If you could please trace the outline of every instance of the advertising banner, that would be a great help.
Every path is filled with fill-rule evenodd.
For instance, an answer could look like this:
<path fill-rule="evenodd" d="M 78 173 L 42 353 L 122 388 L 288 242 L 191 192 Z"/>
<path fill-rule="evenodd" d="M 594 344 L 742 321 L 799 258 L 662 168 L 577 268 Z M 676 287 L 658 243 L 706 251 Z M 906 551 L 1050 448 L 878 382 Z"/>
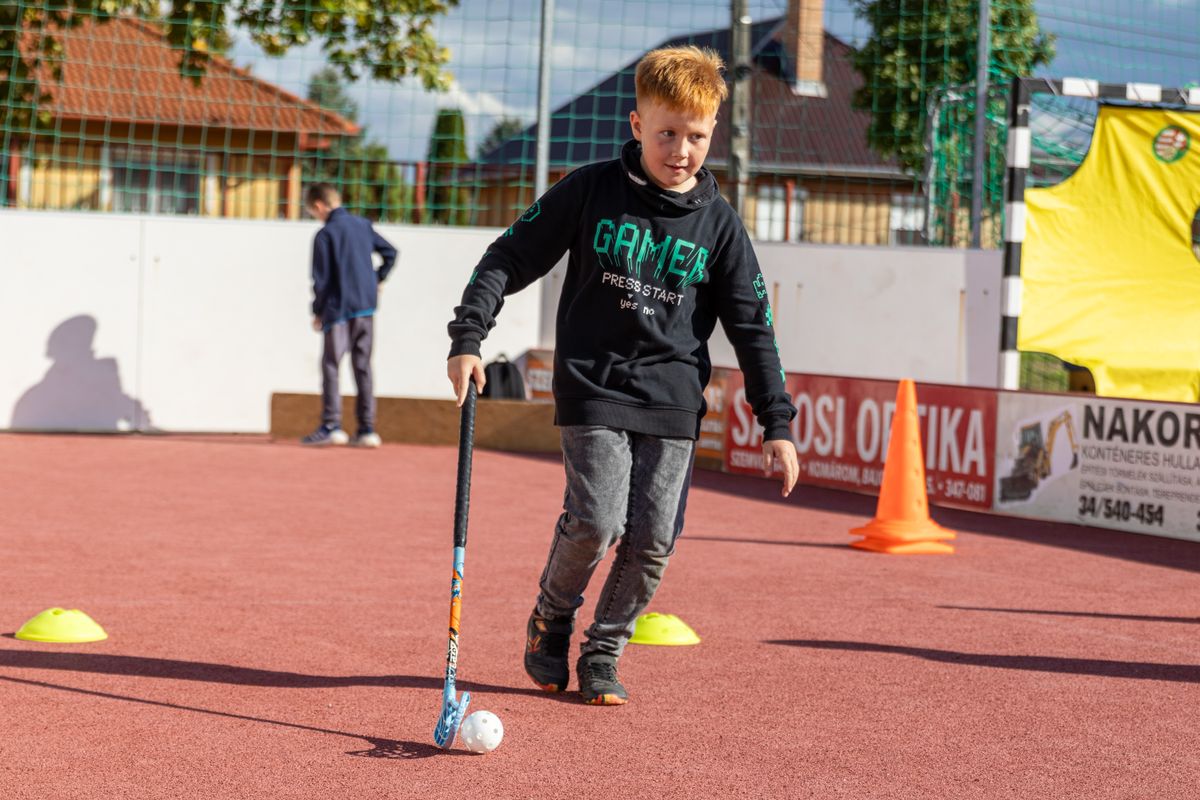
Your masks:
<path fill-rule="evenodd" d="M 786 387 L 799 411 L 790 430 L 799 455 L 801 483 L 877 494 L 882 477 L 897 389 L 896 382 L 824 376 L 788 374 Z M 916 385 L 929 499 L 933 503 L 979 509 L 992 509 L 996 420 L 996 394 L 994 390 L 927 384 Z M 731 371 L 725 387 L 730 409 L 725 434 L 725 462 L 727 471 L 762 475 L 762 432 L 746 399 L 741 372 Z"/>
<path fill-rule="evenodd" d="M 730 373 L 735 373 L 740 377 L 740 371 L 717 367 L 713 369 L 710 381 L 704 392 L 707 409 L 706 415 L 702 420 L 696 455 L 698 462 L 702 464 L 722 465 L 724 460 L 725 430 L 727 423 L 727 386 Z"/>
<path fill-rule="evenodd" d="M 527 351 L 518 359 L 517 363 L 523 374 L 528 399 L 543 400 L 553 400 L 552 384 L 553 372 L 553 350 L 541 349 L 532 349 Z"/>
<path fill-rule="evenodd" d="M 1200 410 L 1197 406 L 1065 395 L 1048 395 L 1006 392 L 998 396 L 995 507 L 998 512 L 1200 541 Z"/>

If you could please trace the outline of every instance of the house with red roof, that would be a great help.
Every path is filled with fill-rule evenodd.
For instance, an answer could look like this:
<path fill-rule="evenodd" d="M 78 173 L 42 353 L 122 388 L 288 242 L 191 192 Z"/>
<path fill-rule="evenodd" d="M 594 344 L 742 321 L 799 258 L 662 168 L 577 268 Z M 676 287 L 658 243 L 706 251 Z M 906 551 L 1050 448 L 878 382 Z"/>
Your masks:
<path fill-rule="evenodd" d="M 237 68 L 226 59 L 214 55 L 202 80 L 194 82 L 180 73 L 180 56 L 154 22 L 121 16 L 104 23 L 89 19 L 77 28 L 55 32 L 65 51 L 61 81 L 56 81 L 45 68 L 39 78 L 53 125 L 26 135 L 10 132 L 8 149 L 0 163 L 0 187 L 5 205 L 19 208 L 88 210 L 267 219 L 299 219 L 302 208 L 302 158 L 328 148 L 339 137 L 352 137 L 360 131 L 354 123 Z"/>
<path fill-rule="evenodd" d="M 821 0 L 789 0 L 787 15 L 755 22 L 751 28 L 750 122 L 751 180 L 743 214 L 750 233 L 759 240 L 855 244 L 908 244 L 920 241 L 925 209 L 913 176 L 868 148 L 869 113 L 853 108 L 852 97 L 862 81 L 852 64 L 853 47 L 823 30 Z M 635 104 L 635 60 L 551 113 L 550 172 L 551 183 L 582 164 L 616 158 L 623 143 L 631 136 L 628 117 Z M 475 224 L 505 226 L 533 200 L 529 185 L 536 148 L 537 126 L 531 126 L 482 156 L 478 171 Z M 706 163 L 728 197 L 730 104 L 728 100 L 719 109 L 717 131 Z M 691 44 L 716 50 L 730 64 L 730 30 L 720 29 L 690 34 L 663 42 L 660 46 Z"/>

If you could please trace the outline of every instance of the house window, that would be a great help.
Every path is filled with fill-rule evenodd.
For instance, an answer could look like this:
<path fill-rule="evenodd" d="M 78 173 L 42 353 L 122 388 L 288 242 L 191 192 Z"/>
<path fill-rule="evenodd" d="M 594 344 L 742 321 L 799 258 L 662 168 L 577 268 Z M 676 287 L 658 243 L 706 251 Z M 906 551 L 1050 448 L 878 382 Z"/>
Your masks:
<path fill-rule="evenodd" d="M 797 188 L 793 189 L 790 207 L 786 201 L 788 187 L 784 185 L 775 184 L 758 186 L 755 210 L 755 238 L 761 241 L 801 241 L 803 209 L 807 194 L 804 189 Z"/>
<path fill-rule="evenodd" d="M 924 227 L 925 223 L 925 211 L 924 198 L 914 194 L 894 194 L 891 201 L 889 235 L 889 245 L 925 245 Z"/>
<path fill-rule="evenodd" d="M 111 157 L 111 188 L 114 211 L 124 212 L 162 214 L 198 214 L 200 206 L 200 181 L 199 156 L 191 152 L 140 147 L 112 148 Z"/>

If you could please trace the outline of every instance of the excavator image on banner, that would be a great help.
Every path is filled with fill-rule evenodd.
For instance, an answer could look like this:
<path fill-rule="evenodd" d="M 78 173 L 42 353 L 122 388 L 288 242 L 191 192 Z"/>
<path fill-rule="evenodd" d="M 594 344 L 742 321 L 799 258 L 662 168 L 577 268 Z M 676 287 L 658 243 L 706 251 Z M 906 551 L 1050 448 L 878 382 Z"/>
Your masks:
<path fill-rule="evenodd" d="M 1029 499 L 1039 483 L 1051 474 L 1051 458 L 1057 433 L 1065 426 L 1072 452 L 1071 470 L 1079 463 L 1079 449 L 1070 412 L 1065 411 L 1049 422 L 1047 435 L 1043 441 L 1041 422 L 1028 425 L 1021 428 L 1019 452 L 1010 475 L 1000 479 L 1000 500 L 1004 502 Z"/>

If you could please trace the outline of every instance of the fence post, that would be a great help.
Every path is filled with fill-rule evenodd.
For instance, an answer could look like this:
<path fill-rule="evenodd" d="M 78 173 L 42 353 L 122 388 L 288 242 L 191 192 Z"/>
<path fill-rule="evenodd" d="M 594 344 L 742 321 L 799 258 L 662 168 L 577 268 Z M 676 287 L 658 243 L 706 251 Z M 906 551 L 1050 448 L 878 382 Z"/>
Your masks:
<path fill-rule="evenodd" d="M 745 203 L 748 190 L 748 172 L 750 161 L 749 115 L 751 65 L 750 60 L 750 20 L 746 0 L 731 0 L 731 54 L 732 70 L 729 169 L 733 207 L 745 223 Z"/>
<path fill-rule="evenodd" d="M 538 106 L 535 175 L 535 199 L 540 197 L 548 190 L 548 176 L 551 127 L 550 110 L 550 103 L 553 21 L 555 4 L 554 0 L 541 0 L 541 23 L 539 65 Z"/>
<path fill-rule="evenodd" d="M 413 224 L 420 224 L 424 222 L 428 174 L 428 164 L 424 161 L 416 161 L 413 218 Z"/>
<path fill-rule="evenodd" d="M 978 35 L 976 53 L 977 62 L 975 104 L 973 168 L 971 212 L 971 247 L 977 249 L 981 247 L 981 236 L 984 194 L 986 189 L 985 167 L 986 161 L 986 125 L 989 89 L 990 33 L 990 0 L 979 0 Z"/>

